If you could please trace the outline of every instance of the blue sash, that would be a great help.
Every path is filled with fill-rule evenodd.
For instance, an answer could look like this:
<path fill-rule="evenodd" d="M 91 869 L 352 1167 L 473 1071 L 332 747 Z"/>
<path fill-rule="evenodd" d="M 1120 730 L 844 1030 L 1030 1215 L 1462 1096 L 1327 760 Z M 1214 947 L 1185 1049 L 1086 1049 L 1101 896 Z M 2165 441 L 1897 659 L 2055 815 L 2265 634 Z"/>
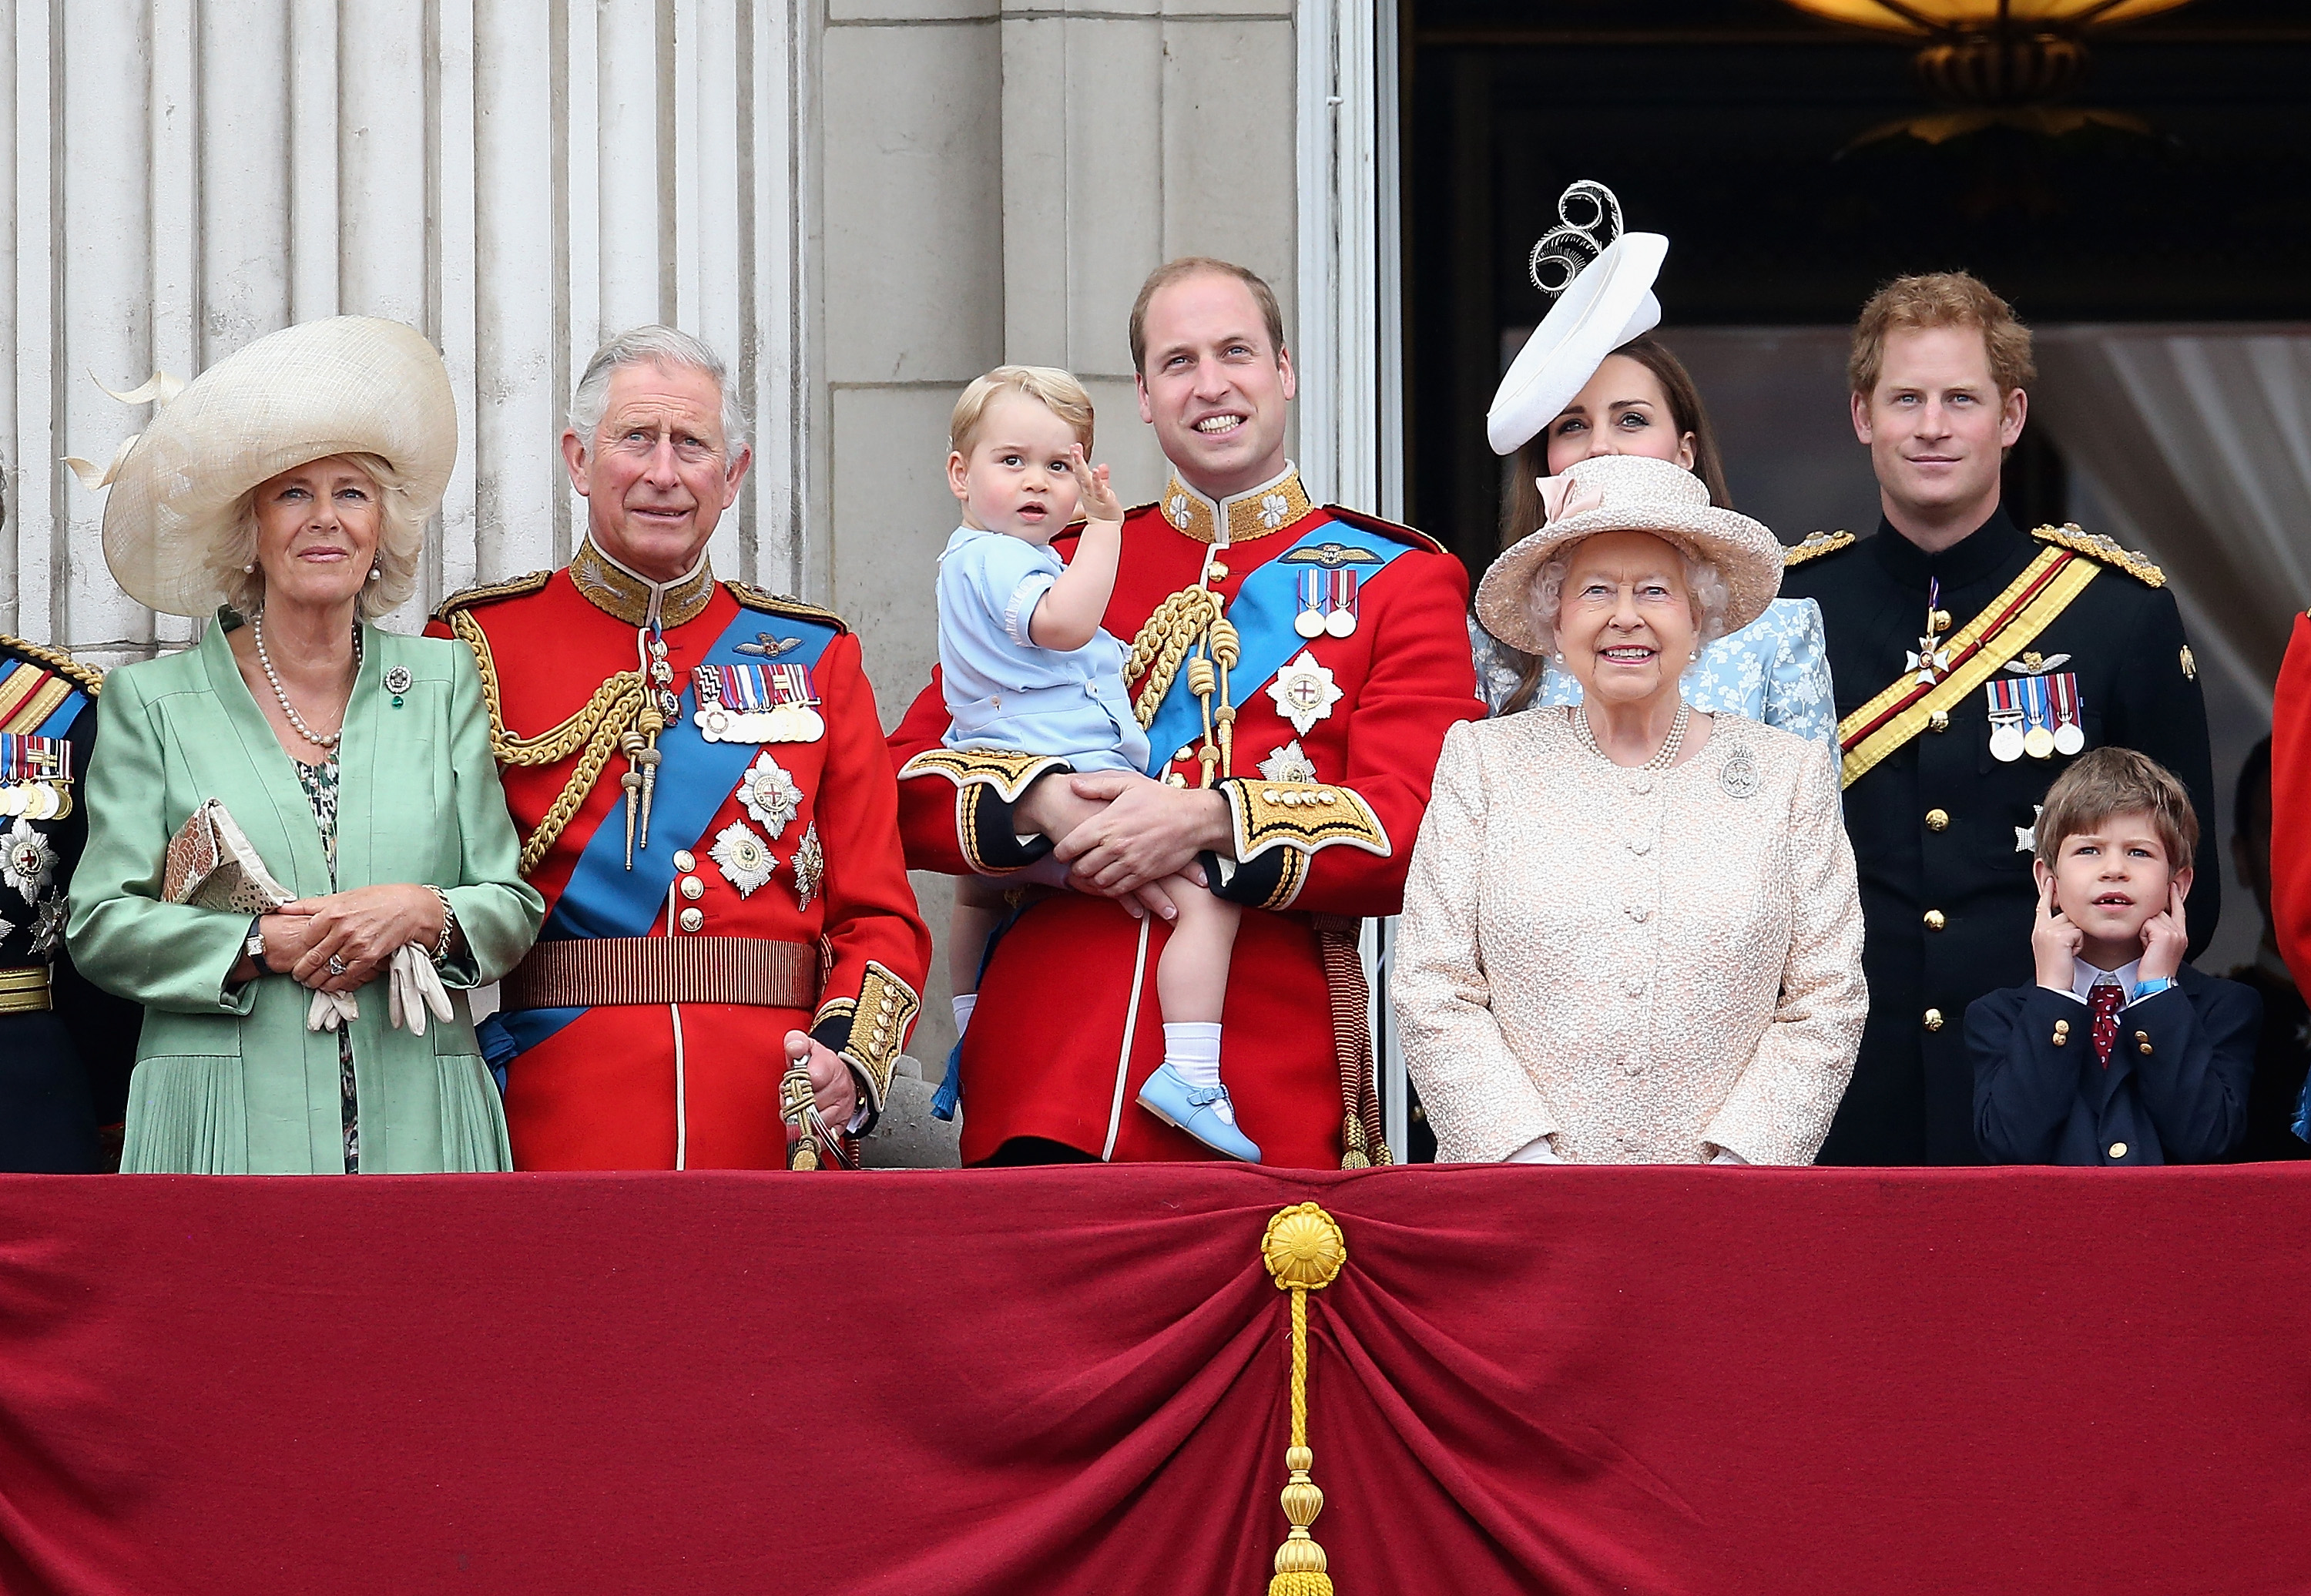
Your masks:
<path fill-rule="evenodd" d="M 1225 613 L 1239 634 L 1240 658 L 1230 673 L 1230 691 L 1239 704 L 1261 689 L 1311 641 L 1299 636 L 1293 627 L 1299 608 L 1298 586 L 1301 572 L 1317 563 L 1313 553 L 1328 544 L 1347 544 L 1373 557 L 1347 562 L 1366 581 L 1408 548 L 1368 528 L 1324 518 L 1286 551 L 1248 573 Z M 1201 740 L 1202 711 L 1183 667 L 1173 682 L 1147 731 L 1150 751 L 1147 774 L 1160 779 L 1176 750 Z"/>
<path fill-rule="evenodd" d="M 87 693 L 75 686 L 38 729 L 35 735 L 59 739 L 65 737 L 75 721 L 90 702 Z M 74 772 L 76 777 L 85 772 Z"/>
<path fill-rule="evenodd" d="M 753 744 L 708 742 L 691 720 L 695 685 L 686 679 L 681 686 L 681 712 L 657 739 L 663 758 L 653 793 L 649 845 L 637 837 L 632 870 L 626 868 L 623 806 L 615 806 L 589 840 L 565 888 L 541 929 L 539 940 L 645 936 L 665 906 L 676 875 L 675 852 L 693 849 L 762 748 Z M 588 1010 L 581 1007 L 505 1011 L 484 1023 L 484 1054 L 494 1067 L 537 1044 Z M 765 617 L 744 607 L 698 663 L 709 665 L 759 664 L 759 658 L 737 651 L 737 644 L 753 642 Z M 836 632 L 825 624 L 779 615 L 780 629 L 802 639 L 801 647 L 781 657 L 781 662 L 815 666 Z"/>

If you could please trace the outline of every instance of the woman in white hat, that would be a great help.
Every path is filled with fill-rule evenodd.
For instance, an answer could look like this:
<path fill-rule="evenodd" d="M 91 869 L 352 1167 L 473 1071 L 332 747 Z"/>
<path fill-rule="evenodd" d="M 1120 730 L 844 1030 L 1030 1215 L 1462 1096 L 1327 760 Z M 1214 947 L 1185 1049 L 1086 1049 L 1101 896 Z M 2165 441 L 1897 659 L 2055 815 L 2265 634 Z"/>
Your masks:
<path fill-rule="evenodd" d="M 72 886 L 68 946 L 90 980 L 146 1007 L 128 1105 L 123 1169 L 145 1172 L 311 1173 L 510 1169 L 503 1112 L 475 1042 L 464 992 L 510 969 L 537 934 L 543 900 L 518 874 L 518 847 L 493 760 L 478 674 L 462 644 L 386 632 L 372 623 L 408 597 L 457 452 L 455 406 L 440 357 L 416 331 L 391 321 L 341 317 L 280 331 L 228 356 L 166 403 L 114 468 L 103 532 L 107 562 L 125 590 L 150 608 L 217 620 L 194 650 L 114 671 L 100 702 L 98 746 L 86 782 L 91 835 Z M 182 863 L 164 866 L 173 835 L 214 798 L 251 850 L 240 910 L 184 902 Z M 295 900 L 268 912 L 247 911 L 267 876 Z"/>
<path fill-rule="evenodd" d="M 1446 739 L 1409 871 L 1392 990 L 1409 1068 L 1445 1161 L 1810 1164 L 1818 1150 L 1852 1070 L 1866 1013 L 1862 912 L 1830 750 L 1747 717 L 1698 712 L 1680 693 L 1680 675 L 1710 639 L 1754 621 L 1779 589 L 1780 546 L 1762 524 L 1711 504 L 1701 481 L 1670 463 L 1638 456 L 1599 456 L 1544 484 L 1549 520 L 1498 558 L 1479 586 L 1477 609 L 1492 633 L 1565 669 L 1582 685 L 1583 702 L 1456 726 Z"/>
<path fill-rule="evenodd" d="M 1653 289 L 1669 242 L 1659 234 L 1623 232 L 1618 202 L 1601 184 L 1573 184 L 1559 200 L 1560 226 L 1537 243 L 1529 266 L 1535 283 L 1556 301 L 1501 382 L 1487 418 L 1488 438 L 1496 453 L 1511 458 L 1502 527 L 1504 547 L 1532 531 L 1542 520 L 1537 482 L 1595 454 L 1636 454 L 1668 460 L 1697 475 L 1716 506 L 1731 507 L 1722 460 L 1697 387 L 1672 351 L 1651 334 L 1662 314 Z M 1697 710 L 1745 715 L 1825 743 L 1836 740 L 1836 710 L 1818 606 L 1812 600 L 1775 598 L 1754 622 L 1707 644 L 1686 674 L 1685 693 Z M 1570 675 L 1490 635 L 1471 618 L 1480 689 L 1494 713 L 1581 702 L 1581 687 Z"/>

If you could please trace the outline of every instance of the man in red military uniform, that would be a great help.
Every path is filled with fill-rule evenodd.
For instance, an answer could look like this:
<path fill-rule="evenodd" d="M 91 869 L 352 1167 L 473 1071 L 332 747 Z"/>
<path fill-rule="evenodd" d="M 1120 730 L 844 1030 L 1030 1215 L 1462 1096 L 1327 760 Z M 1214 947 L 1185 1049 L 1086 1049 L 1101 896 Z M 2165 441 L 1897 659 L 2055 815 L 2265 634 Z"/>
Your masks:
<path fill-rule="evenodd" d="M 1107 631 L 1135 641 L 1125 671 L 1152 748 L 1150 780 L 1121 772 L 1075 777 L 1060 760 L 945 747 L 948 719 L 936 675 L 890 739 L 909 862 L 918 868 L 1003 877 L 1057 851 L 1077 891 L 1032 894 L 992 952 L 962 1049 L 964 1161 L 1191 1160 L 1218 1156 L 1137 1104 L 1138 1091 L 1163 1058 L 1161 1016 L 1152 982 L 1164 928 L 1134 910 L 1161 898 L 1154 882 L 1199 864 L 1215 892 L 1245 907 L 1225 995 L 1224 1064 L 1239 1124 L 1271 1166 L 1333 1167 L 1382 1161 L 1354 930 L 1359 918 L 1395 912 L 1445 730 L 1479 712 L 1466 628 L 1467 580 L 1459 563 L 1422 534 L 1308 500 L 1284 449 L 1295 380 L 1273 293 L 1247 270 L 1193 257 L 1160 267 L 1142 290 L 1130 323 L 1142 419 L 1155 426 L 1173 473 L 1162 500 L 1128 513 Z"/>
<path fill-rule="evenodd" d="M 2311 615 L 2298 615 L 2278 682 L 2273 710 L 2270 862 L 2272 922 L 2283 957 L 2300 987 L 2311 991 Z"/>
<path fill-rule="evenodd" d="M 624 333 L 597 354 L 578 388 L 562 447 L 574 485 L 589 501 L 589 534 L 566 569 L 463 592 L 441 606 L 432 631 L 466 640 L 479 663 L 509 804 L 524 842 L 522 867 L 549 906 L 538 945 L 503 984 L 503 1010 L 482 1029 L 492 1063 L 506 1068 L 508 1124 L 518 1169 L 785 1167 L 793 1117 L 837 1157 L 876 1114 L 914 1016 L 930 949 L 902 862 L 893 778 L 856 638 L 831 613 L 711 576 L 706 544 L 749 463 L 721 362 L 702 344 L 669 328 Z M 807 1063 L 816 1115 L 781 1096 L 790 1058 Z"/>

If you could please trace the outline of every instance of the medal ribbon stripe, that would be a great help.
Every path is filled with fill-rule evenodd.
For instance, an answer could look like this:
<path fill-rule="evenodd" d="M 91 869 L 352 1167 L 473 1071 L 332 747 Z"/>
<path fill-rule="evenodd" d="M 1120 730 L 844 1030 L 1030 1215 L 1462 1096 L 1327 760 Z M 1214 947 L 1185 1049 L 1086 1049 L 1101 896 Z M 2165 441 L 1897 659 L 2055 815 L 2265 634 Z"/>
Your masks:
<path fill-rule="evenodd" d="M 1985 640 L 2013 618 L 2068 561 L 2061 552 L 2050 550 L 2037 557 L 1989 606 L 1948 640 L 1946 650 L 1951 662 L 1942 680 L 1970 662 Z M 1934 690 L 1939 683 L 1920 682 L 1914 671 L 1906 670 L 1899 679 L 1838 723 L 1840 749 L 1849 752 L 1863 738 Z"/>
<path fill-rule="evenodd" d="M 1917 683 L 1909 673 L 1839 723 L 1839 743 L 1844 754 L 1842 786 L 1847 787 L 1923 730 L 1932 715 L 1962 701 L 1986 682 L 2051 624 L 2100 571 L 2099 564 L 2064 551 L 2050 550 L 2037 558 L 1998 598 L 1950 640 L 1950 669 L 1932 687 Z"/>
<path fill-rule="evenodd" d="M 760 750 L 754 744 L 707 742 L 685 709 L 661 732 L 658 746 L 663 756 L 649 845 L 635 848 L 633 869 L 625 869 L 624 829 L 614 817 L 601 824 L 589 842 L 540 934 L 540 941 L 575 936 L 645 936 L 663 908 L 676 876 L 673 854 L 694 848 Z M 743 612 L 708 650 L 707 664 L 724 665 L 737 641 L 751 640 L 752 612 Z M 803 652 L 813 665 L 835 634 L 832 629 L 798 621 L 792 626 L 805 635 Z"/>
<path fill-rule="evenodd" d="M 1327 519 L 1301 536 L 1291 547 L 1248 573 L 1225 614 L 1238 633 L 1240 656 L 1230 672 L 1229 687 L 1236 704 L 1249 702 L 1311 641 L 1297 631 L 1293 622 L 1301 612 L 1299 580 L 1306 563 L 1292 556 L 1337 539 L 1340 525 Z M 1201 740 L 1202 706 L 1189 685 L 1189 672 L 1183 668 L 1173 680 L 1147 729 L 1150 753 L 1148 774 L 1160 780 L 1174 750 Z M 1408 551 L 1407 546 L 1358 528 L 1361 536 L 1380 545 L 1365 573 L 1366 580 Z"/>

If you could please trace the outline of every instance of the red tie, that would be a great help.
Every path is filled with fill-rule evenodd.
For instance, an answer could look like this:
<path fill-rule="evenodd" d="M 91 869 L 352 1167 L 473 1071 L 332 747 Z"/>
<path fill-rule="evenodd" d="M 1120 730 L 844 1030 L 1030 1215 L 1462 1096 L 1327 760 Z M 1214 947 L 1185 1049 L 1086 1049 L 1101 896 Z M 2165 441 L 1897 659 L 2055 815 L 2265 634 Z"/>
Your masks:
<path fill-rule="evenodd" d="M 2115 981 L 2106 978 L 2098 981 L 2090 990 L 2089 1001 L 2092 1017 L 2092 1040 L 2099 1061 L 2106 1069 L 2119 1030 L 2119 1013 L 2124 1003 L 2124 988 Z"/>

